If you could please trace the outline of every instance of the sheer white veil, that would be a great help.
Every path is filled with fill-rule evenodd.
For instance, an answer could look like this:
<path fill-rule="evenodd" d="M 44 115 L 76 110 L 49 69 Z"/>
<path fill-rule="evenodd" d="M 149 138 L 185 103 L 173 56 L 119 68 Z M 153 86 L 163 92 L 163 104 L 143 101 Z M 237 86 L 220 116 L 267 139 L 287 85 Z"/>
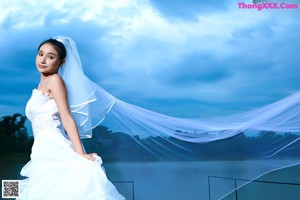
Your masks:
<path fill-rule="evenodd" d="M 63 36 L 53 38 L 63 43 L 66 48 L 67 52 L 65 63 L 58 72 L 64 81 L 67 88 L 70 108 L 79 129 L 82 138 L 90 138 L 92 135 L 92 129 L 101 123 L 107 117 L 107 121 L 112 121 L 112 126 L 118 131 L 123 131 L 133 136 L 138 135 L 142 137 L 154 136 L 159 135 L 159 136 L 174 137 L 181 140 L 198 143 L 207 142 L 223 139 L 237 135 L 244 131 L 249 130 L 285 132 L 300 132 L 300 92 L 296 92 L 281 100 L 254 110 L 225 117 L 209 119 L 185 118 L 177 118 L 165 115 L 142 108 L 125 102 L 113 96 L 98 85 L 93 82 L 84 74 L 80 59 L 75 42 L 71 38 Z"/>
<path fill-rule="evenodd" d="M 171 151 L 170 144 L 187 151 L 187 156 L 192 150 L 183 145 L 183 141 L 206 144 L 210 142 L 233 138 L 246 133 L 250 133 L 250 137 L 247 149 L 255 159 L 270 160 L 271 158 L 272 163 L 267 163 L 267 167 L 259 166 L 251 169 L 251 174 L 248 170 L 244 178 L 252 179 L 269 171 L 299 163 L 299 158 L 295 156 L 295 150 L 300 148 L 299 142 L 300 124 L 300 92 L 296 92 L 281 100 L 251 111 L 241 113 L 229 116 L 211 119 L 187 118 L 178 118 L 151 111 L 128 103 L 116 98 L 85 76 L 77 50 L 76 44 L 71 38 L 63 36 L 53 38 L 63 43 L 66 48 L 67 52 L 66 60 L 59 73 L 63 79 L 67 88 L 70 109 L 77 124 L 81 138 L 90 138 L 92 135 L 92 129 L 98 125 L 108 125 L 112 131 L 125 133 L 131 136 L 138 143 L 151 152 L 156 153 L 140 140 L 147 138 L 153 142 L 147 141 L 147 144 L 157 145 L 159 148 Z M 270 143 L 253 142 L 253 138 L 262 134 L 271 132 L 275 132 L 274 140 Z M 278 162 L 276 156 L 282 157 L 283 155 L 288 157 L 284 162 Z M 224 192 L 218 196 L 220 197 L 225 196 Z"/>
<path fill-rule="evenodd" d="M 77 125 L 81 138 L 90 138 L 92 135 L 92 129 L 104 120 L 106 114 L 110 109 L 115 102 L 115 98 L 109 94 L 102 91 L 97 85 L 87 78 L 83 71 L 80 58 L 77 49 L 75 42 L 71 38 L 64 36 L 58 36 L 53 38 L 63 43 L 66 49 L 66 56 L 64 64 L 59 71 L 59 74 L 63 79 L 67 89 L 68 94 L 68 98 L 70 110 Z"/>
<path fill-rule="evenodd" d="M 299 110 L 300 92 L 297 92 L 284 99 L 269 105 L 247 112 L 221 118 L 209 119 L 191 119 L 175 118 L 141 108 L 127 103 L 117 99 L 92 81 L 84 74 L 80 59 L 75 42 L 71 38 L 64 36 L 58 36 L 53 38 L 63 43 L 67 52 L 66 61 L 59 71 L 59 73 L 67 87 L 70 109 L 74 117 L 82 137 L 91 137 L 91 130 L 105 119 L 106 114 L 112 109 L 112 115 L 117 115 L 123 125 L 119 127 L 127 126 L 127 128 L 134 124 L 135 129 L 139 128 L 140 130 L 131 131 L 132 135 L 140 135 L 145 133 L 145 135 L 162 133 L 166 135 L 191 142 L 206 142 L 225 138 L 233 136 L 247 129 L 284 132 L 300 132 Z M 143 127 L 138 127 L 143 123 Z"/>

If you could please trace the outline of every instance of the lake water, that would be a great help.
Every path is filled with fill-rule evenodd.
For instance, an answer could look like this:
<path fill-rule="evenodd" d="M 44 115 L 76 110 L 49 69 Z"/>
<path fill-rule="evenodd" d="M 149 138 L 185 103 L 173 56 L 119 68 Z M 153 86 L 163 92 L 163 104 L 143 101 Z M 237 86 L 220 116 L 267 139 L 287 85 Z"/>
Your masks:
<path fill-rule="evenodd" d="M 114 182 L 119 191 L 126 196 L 128 200 L 134 199 L 141 200 L 214 200 L 223 196 L 236 186 L 242 186 L 246 181 L 236 181 L 227 179 L 217 178 L 217 176 L 225 176 L 229 175 L 234 178 L 250 179 L 256 176 L 255 173 L 261 173 L 269 170 L 271 166 L 265 161 L 204 161 L 202 162 L 165 162 L 143 163 L 110 163 L 104 164 L 109 179 Z M 287 199 L 298 199 L 300 186 L 291 186 L 282 185 L 278 190 L 278 183 L 276 187 L 277 194 L 273 193 L 273 188 L 269 186 L 272 184 L 252 183 L 238 190 L 238 195 L 243 196 L 241 199 L 272 199 L 281 199 L 290 195 Z M 0 162 L 0 175 L 1 179 L 21 179 L 19 173 L 27 160 L 2 159 Z M 266 175 L 260 178 L 260 180 L 300 183 L 299 167 L 291 167 L 291 168 Z M 232 200 L 236 199 L 236 192 L 224 199 L 228 200 Z M 290 161 L 278 161 L 278 167 L 283 164 L 286 164 Z M 258 169 L 254 174 L 253 170 L 254 168 Z M 274 168 L 274 163 L 272 165 Z"/>
<path fill-rule="evenodd" d="M 236 187 L 244 185 L 247 181 L 237 181 L 235 186 L 234 180 L 223 179 L 218 177 L 228 177 L 240 179 L 246 179 L 250 180 L 260 174 L 270 170 L 274 164 L 273 162 L 269 163 L 264 161 L 238 161 L 234 162 L 214 161 L 206 162 L 169 162 L 147 163 L 115 163 L 106 165 L 108 177 L 112 180 L 130 180 L 134 181 L 135 187 L 135 200 L 214 200 L 222 197 Z M 300 183 L 300 177 L 299 173 L 290 173 L 292 169 L 287 170 L 280 170 L 280 173 L 274 173 L 263 176 L 260 180 Z M 243 191 L 239 195 L 246 196 L 253 200 L 264 199 L 265 193 L 272 193 L 272 187 L 267 189 L 266 184 L 256 184 L 256 187 L 247 192 Z M 257 191 L 257 187 L 259 188 L 264 187 L 265 189 L 259 194 L 252 191 Z M 235 195 L 230 195 L 225 199 L 230 200 L 236 199 Z M 274 198 L 266 198 L 274 200 L 280 196 L 278 192 Z M 285 162 L 280 160 L 278 167 Z M 285 192 L 281 192 L 281 197 L 285 196 Z M 298 197 L 299 192 L 292 195 Z M 213 176 L 208 180 L 209 175 Z M 283 191 L 287 188 L 282 187 Z"/>

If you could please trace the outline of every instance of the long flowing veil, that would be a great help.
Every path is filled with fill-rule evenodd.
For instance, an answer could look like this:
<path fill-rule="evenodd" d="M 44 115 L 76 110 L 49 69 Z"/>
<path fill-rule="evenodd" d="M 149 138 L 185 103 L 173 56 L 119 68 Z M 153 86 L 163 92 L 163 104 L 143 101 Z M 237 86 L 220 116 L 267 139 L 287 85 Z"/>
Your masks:
<path fill-rule="evenodd" d="M 207 160 L 224 158 L 228 161 L 237 160 L 247 161 L 250 166 L 244 173 L 238 173 L 232 166 L 230 176 L 246 180 L 232 186 L 232 182 L 224 184 L 224 188 L 214 192 L 213 199 L 220 199 L 232 191 L 244 185 L 258 176 L 277 169 L 298 164 L 300 145 L 299 141 L 300 125 L 300 92 L 295 93 L 281 100 L 250 111 L 224 117 L 209 119 L 172 117 L 133 105 L 116 98 L 84 75 L 75 43 L 70 37 L 58 36 L 57 40 L 63 42 L 67 50 L 67 60 L 59 73 L 64 80 L 68 91 L 70 108 L 78 127 L 82 138 L 92 138 L 92 129 L 99 125 L 108 126 L 114 132 L 124 133 L 129 135 L 142 147 L 152 154 L 157 155 L 163 150 L 188 159 L 200 159 Z M 215 173 L 221 177 L 225 172 L 221 170 Z"/>

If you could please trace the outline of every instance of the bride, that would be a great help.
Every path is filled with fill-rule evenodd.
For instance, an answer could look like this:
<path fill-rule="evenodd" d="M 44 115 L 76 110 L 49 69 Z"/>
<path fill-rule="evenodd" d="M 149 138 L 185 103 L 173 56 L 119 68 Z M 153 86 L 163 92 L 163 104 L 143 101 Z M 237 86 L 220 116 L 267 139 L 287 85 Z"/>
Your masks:
<path fill-rule="evenodd" d="M 121 132 L 131 135 L 133 140 L 150 152 L 155 155 L 155 151 L 148 148 L 146 143 L 142 143 L 140 139 L 148 139 L 149 143 L 171 151 L 170 145 L 186 152 L 185 156 L 194 151 L 182 145 L 182 141 L 197 143 L 206 143 L 244 135 L 261 139 L 260 135 L 275 132 L 279 134 L 266 146 L 257 139 L 258 143 L 242 143 L 248 150 L 250 160 L 254 158 L 273 162 L 250 169 L 251 173 L 247 170 L 250 175 L 246 178 L 250 180 L 260 175 L 278 168 L 290 166 L 299 163 L 298 159 L 294 159 L 292 150 L 300 139 L 299 135 L 300 129 L 300 92 L 295 93 L 281 100 L 253 110 L 224 117 L 211 119 L 187 118 L 176 118 L 142 108 L 125 102 L 116 98 L 94 83 L 84 75 L 75 42 L 71 38 L 61 36 L 44 41 L 39 47 L 35 63 L 41 76 L 39 87 L 33 90 L 32 95 L 26 106 L 26 114 L 32 123 L 35 142 L 32 148 L 31 160 L 21 169 L 21 175 L 29 177 L 21 182 L 21 200 L 54 200 L 58 199 L 71 200 L 118 200 L 124 198 L 107 178 L 101 166 L 102 160 L 96 153 L 86 154 L 79 138 L 91 138 L 91 130 L 99 124 L 110 124 L 114 132 Z M 230 184 L 220 189 L 222 197 L 228 192 L 238 189 Z M 285 162 L 277 162 L 282 156 L 286 156 Z M 292 132 L 294 137 L 288 137 Z M 235 171 L 231 169 L 233 177 Z M 236 145 L 229 142 L 230 146 Z"/>
<path fill-rule="evenodd" d="M 126 199 L 120 194 L 119 194 L 114 186 L 107 178 L 101 166 L 102 160 L 96 153 L 86 154 L 79 137 L 86 135 L 86 129 L 82 128 L 88 126 L 89 121 L 85 116 L 90 113 L 84 113 L 83 110 L 93 100 L 83 99 L 86 97 L 90 99 L 91 95 L 85 96 L 81 93 L 80 86 L 77 92 L 67 85 L 79 81 L 76 76 L 72 76 L 73 73 L 80 73 L 83 78 L 83 73 L 78 70 L 81 67 L 75 43 L 71 38 L 61 36 L 54 39 L 49 39 L 41 43 L 38 49 L 36 60 L 36 67 L 40 74 L 40 82 L 37 88 L 33 90 L 32 95 L 26 106 L 26 115 L 32 124 L 34 139 L 34 143 L 32 148 L 31 159 L 21 170 L 21 176 L 29 177 L 21 181 L 21 189 L 20 200 L 54 200 L 58 199 L 69 200 L 113 200 Z M 83 80 L 79 85 L 85 85 Z M 76 110 L 79 116 L 75 116 Z"/>

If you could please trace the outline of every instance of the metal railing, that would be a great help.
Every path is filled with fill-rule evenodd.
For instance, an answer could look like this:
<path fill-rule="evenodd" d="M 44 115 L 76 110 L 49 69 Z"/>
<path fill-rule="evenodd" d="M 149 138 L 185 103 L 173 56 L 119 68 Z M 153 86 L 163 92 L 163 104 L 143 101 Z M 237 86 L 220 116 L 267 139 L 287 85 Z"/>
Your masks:
<path fill-rule="evenodd" d="M 131 193 L 132 197 L 132 200 L 135 200 L 135 192 L 134 181 L 110 181 L 114 184 L 130 184 L 132 189 L 131 192 L 132 190 L 132 195 Z"/>
<path fill-rule="evenodd" d="M 208 184 L 209 196 L 209 200 L 211 200 L 211 180 L 212 178 L 219 179 L 223 179 L 230 180 L 234 181 L 234 187 L 235 185 L 234 191 L 233 191 L 235 195 L 235 199 L 238 200 L 239 196 L 238 197 L 238 192 L 237 181 L 251 182 L 258 183 L 274 184 L 281 185 L 299 186 L 300 186 L 300 183 L 295 183 L 283 182 L 271 181 L 253 180 L 246 179 L 232 178 L 228 177 L 214 176 L 208 176 Z"/>

